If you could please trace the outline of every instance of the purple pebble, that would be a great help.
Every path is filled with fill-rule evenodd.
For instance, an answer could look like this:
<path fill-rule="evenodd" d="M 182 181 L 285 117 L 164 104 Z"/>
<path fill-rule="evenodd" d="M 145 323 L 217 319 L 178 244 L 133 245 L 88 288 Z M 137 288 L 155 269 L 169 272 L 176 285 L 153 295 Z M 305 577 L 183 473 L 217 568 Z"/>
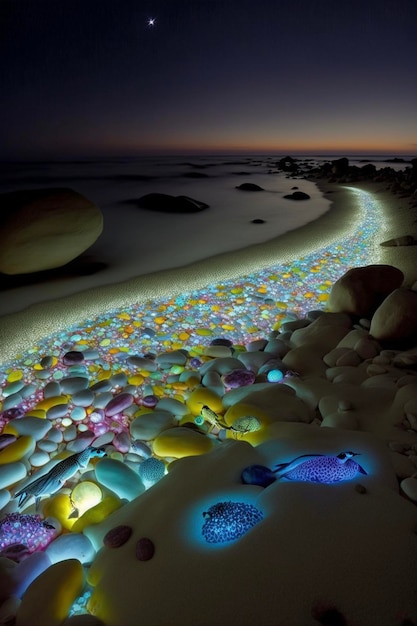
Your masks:
<path fill-rule="evenodd" d="M 154 395 L 148 395 L 143 397 L 141 402 L 144 407 L 149 408 L 153 408 L 157 405 L 158 401 L 158 397 Z"/>
<path fill-rule="evenodd" d="M 228 387 L 233 389 L 248 385 L 250 385 L 254 383 L 256 377 L 255 373 L 245 369 L 236 369 L 226 374 L 222 377 L 224 384 Z"/>
<path fill-rule="evenodd" d="M 126 393 L 120 393 L 110 400 L 106 406 L 104 410 L 107 417 L 111 417 L 121 412 L 133 404 L 134 398 L 132 394 Z"/>
<path fill-rule="evenodd" d="M 9 434 L 3 434 L 1 435 L 0 436 L 0 450 L 2 450 L 15 441 L 16 441 L 17 437 L 15 435 Z"/>
<path fill-rule="evenodd" d="M 153 557 L 155 550 L 154 543 L 148 538 L 144 537 L 139 539 L 136 545 L 136 555 L 137 559 L 141 561 L 145 561 L 149 560 Z"/>
<path fill-rule="evenodd" d="M 103 539 L 103 542 L 106 547 L 113 548 L 117 548 L 121 546 L 127 542 L 130 537 L 132 533 L 132 527 L 124 525 L 120 525 L 113 528 L 107 532 Z"/>

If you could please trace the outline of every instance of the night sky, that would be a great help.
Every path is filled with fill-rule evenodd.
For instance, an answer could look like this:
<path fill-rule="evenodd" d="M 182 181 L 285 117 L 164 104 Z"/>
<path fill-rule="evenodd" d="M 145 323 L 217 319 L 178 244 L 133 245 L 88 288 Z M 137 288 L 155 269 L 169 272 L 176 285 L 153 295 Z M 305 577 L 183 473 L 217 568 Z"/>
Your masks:
<path fill-rule="evenodd" d="M 417 154 L 417 0 L 407 0 L 179 0 L 0 0 L 0 159 L 51 158 L 209 152 L 346 153 Z M 156 18 L 153 26 L 148 24 L 149 18 Z"/>

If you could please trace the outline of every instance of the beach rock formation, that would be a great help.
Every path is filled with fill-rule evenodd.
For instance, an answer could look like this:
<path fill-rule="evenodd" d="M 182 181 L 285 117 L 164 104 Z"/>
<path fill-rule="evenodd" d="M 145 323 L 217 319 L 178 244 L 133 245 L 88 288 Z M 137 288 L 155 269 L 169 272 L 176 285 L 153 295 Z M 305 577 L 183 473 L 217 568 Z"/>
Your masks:
<path fill-rule="evenodd" d="M 278 161 L 276 165 L 277 169 L 286 172 L 296 173 L 299 169 L 299 165 L 297 163 L 295 159 L 290 156 L 287 156 L 282 158 Z"/>
<path fill-rule="evenodd" d="M 141 197 L 138 200 L 128 201 L 137 205 L 142 208 L 154 211 L 172 213 L 189 213 L 198 212 L 209 208 L 208 204 L 199 201 L 187 196 L 174 196 L 162 193 L 151 193 Z"/>
<path fill-rule="evenodd" d="M 237 189 L 245 191 L 263 191 L 263 188 L 253 183 L 242 183 L 241 185 L 235 187 Z"/>
<path fill-rule="evenodd" d="M 405 288 L 395 289 L 390 295 L 389 294 L 375 312 L 371 321 L 370 333 L 376 340 L 380 341 L 391 342 L 409 340 L 417 340 L 417 292 Z"/>
<path fill-rule="evenodd" d="M 370 265 L 363 267 L 357 267 L 350 270 L 343 275 L 333 286 L 330 293 L 328 304 L 328 309 L 333 312 L 343 312 L 363 317 L 369 317 L 381 303 L 388 294 L 401 286 L 404 278 L 403 274 L 399 269 L 389 265 Z"/>
<path fill-rule="evenodd" d="M 311 199 L 309 195 L 303 192 L 299 191 L 295 191 L 291 194 L 289 194 L 282 196 L 286 199 L 295 200 L 299 201 L 302 200 L 306 200 Z"/>
<path fill-rule="evenodd" d="M 90 247 L 103 231 L 103 217 L 99 208 L 84 196 L 70 189 L 52 188 L 37 190 L 28 190 L 9 193 L 0 195 L 0 272 L 11 275 L 30 273 L 61 267 L 76 258 Z"/>

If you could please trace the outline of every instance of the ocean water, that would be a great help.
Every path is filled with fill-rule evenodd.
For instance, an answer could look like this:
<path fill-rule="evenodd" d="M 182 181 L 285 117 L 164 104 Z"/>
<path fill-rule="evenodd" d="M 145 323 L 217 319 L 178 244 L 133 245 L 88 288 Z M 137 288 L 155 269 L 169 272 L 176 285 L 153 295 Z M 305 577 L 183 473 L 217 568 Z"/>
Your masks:
<path fill-rule="evenodd" d="M 68 187 L 84 195 L 100 207 L 104 217 L 104 232 L 85 254 L 104 266 L 94 277 L 94 284 L 100 286 L 161 270 L 180 267 L 222 253 L 261 243 L 313 221 L 329 209 L 331 203 L 322 194 L 314 183 L 303 178 L 288 178 L 286 174 L 277 172 L 275 165 L 279 158 L 274 156 L 211 156 L 117 158 L 54 162 L 0 163 L 0 193 L 28 189 Z M 27 283 L 4 287 L 0 315 L 40 301 L 70 295 L 90 286 L 91 277 L 66 275 L 64 281 L 44 281 L 38 277 L 34 284 Z M 148 193 L 164 193 L 174 195 L 186 195 L 209 205 L 209 209 L 194 214 L 172 214 L 150 211 L 138 207 L 135 201 Z M 310 201 L 285 200 L 284 195 L 291 193 L 294 187 L 310 195 Z M 263 192 L 242 191 L 235 188 L 246 181 L 263 187 Z M 307 168 L 334 157 L 304 157 Z M 381 168 L 390 165 L 402 170 L 404 163 L 387 163 L 382 156 L 375 161 Z M 361 164 L 370 157 L 358 157 L 357 161 L 350 159 L 351 164 Z M 255 219 L 265 220 L 262 224 L 251 223 Z"/>

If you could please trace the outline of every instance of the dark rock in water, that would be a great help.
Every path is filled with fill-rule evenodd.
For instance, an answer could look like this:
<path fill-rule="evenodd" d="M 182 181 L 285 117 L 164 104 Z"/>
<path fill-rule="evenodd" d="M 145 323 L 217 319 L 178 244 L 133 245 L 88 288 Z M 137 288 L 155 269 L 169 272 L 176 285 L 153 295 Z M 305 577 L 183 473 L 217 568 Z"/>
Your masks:
<path fill-rule="evenodd" d="M 194 199 L 187 196 L 173 196 L 168 194 L 158 193 L 152 193 L 141 197 L 136 201 L 132 201 L 141 208 L 155 211 L 171 213 L 191 213 L 201 211 L 210 207 L 209 205 Z"/>
<path fill-rule="evenodd" d="M 251 223 L 257 224 L 261 224 L 266 223 L 265 220 L 258 218 L 251 220 Z"/>
<path fill-rule="evenodd" d="M 260 465 L 255 464 L 247 467 L 243 470 L 241 476 L 241 480 L 243 484 L 257 485 L 259 486 L 266 487 L 276 481 L 276 476 L 272 470 L 267 467 Z"/>
<path fill-rule="evenodd" d="M 285 199 L 298 200 L 305 200 L 310 199 L 310 196 L 307 194 L 303 192 L 299 191 L 296 191 L 291 194 L 290 194 L 283 196 Z"/>
<path fill-rule="evenodd" d="M 349 160 L 345 157 L 335 160 L 333 160 L 331 164 L 332 166 L 332 173 L 337 176 L 343 175 L 348 173 L 349 169 Z"/>
<path fill-rule="evenodd" d="M 236 187 L 236 189 L 242 190 L 245 191 L 263 191 L 263 188 L 253 183 L 244 183 Z"/>
<path fill-rule="evenodd" d="M 298 165 L 295 161 L 291 156 L 287 156 L 281 159 L 280 159 L 276 165 L 277 168 L 282 171 L 291 172 L 295 172 L 299 169 Z"/>

